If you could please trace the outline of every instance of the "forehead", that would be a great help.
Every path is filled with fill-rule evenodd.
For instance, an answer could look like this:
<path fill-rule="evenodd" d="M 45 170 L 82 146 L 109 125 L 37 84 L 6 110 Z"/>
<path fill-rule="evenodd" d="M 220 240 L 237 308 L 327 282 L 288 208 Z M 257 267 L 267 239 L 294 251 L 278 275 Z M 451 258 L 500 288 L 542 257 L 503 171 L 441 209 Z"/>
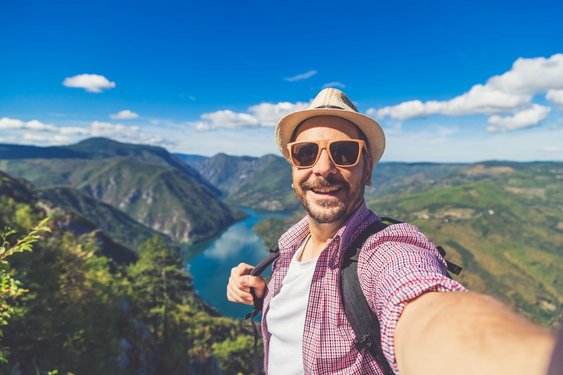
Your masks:
<path fill-rule="evenodd" d="M 293 140 L 298 141 L 328 140 L 337 139 L 359 139 L 361 138 L 359 129 L 351 122 L 343 118 L 332 116 L 317 116 L 308 119 L 301 123 L 294 133 Z"/>

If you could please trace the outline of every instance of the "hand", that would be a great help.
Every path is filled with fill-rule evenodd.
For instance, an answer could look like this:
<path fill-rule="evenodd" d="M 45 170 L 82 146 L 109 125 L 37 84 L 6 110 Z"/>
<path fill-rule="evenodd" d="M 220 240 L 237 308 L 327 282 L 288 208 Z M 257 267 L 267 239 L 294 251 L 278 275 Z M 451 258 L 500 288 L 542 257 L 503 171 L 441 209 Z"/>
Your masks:
<path fill-rule="evenodd" d="M 253 297 L 250 292 L 250 288 L 254 288 L 254 292 L 257 298 L 262 298 L 266 287 L 266 284 L 263 278 L 259 276 L 252 276 L 248 274 L 253 270 L 253 266 L 241 262 L 238 266 L 232 268 L 227 289 L 227 299 L 232 302 L 242 303 L 248 305 L 253 305 Z"/>

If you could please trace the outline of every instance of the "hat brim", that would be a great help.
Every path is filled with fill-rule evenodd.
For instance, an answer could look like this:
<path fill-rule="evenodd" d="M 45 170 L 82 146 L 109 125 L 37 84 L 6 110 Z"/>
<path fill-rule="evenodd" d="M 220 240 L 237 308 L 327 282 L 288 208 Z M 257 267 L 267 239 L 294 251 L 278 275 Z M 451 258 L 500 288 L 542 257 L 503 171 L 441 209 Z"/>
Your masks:
<path fill-rule="evenodd" d="M 286 145 L 290 142 L 292 136 L 299 124 L 310 118 L 318 116 L 333 116 L 342 118 L 351 122 L 355 125 L 363 132 L 367 139 L 369 152 L 374 164 L 378 162 L 381 158 L 385 149 L 385 136 L 383 130 L 379 124 L 371 118 L 360 113 L 340 109 L 328 108 L 320 109 L 307 109 L 291 113 L 282 118 L 278 123 L 275 130 L 277 146 L 285 158 L 289 161 L 289 152 Z"/>

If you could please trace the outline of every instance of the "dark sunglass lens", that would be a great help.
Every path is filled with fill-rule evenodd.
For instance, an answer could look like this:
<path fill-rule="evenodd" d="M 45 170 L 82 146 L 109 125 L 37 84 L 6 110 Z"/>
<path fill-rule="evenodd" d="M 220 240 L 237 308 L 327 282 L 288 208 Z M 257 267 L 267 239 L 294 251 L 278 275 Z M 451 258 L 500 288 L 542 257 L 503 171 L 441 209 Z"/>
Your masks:
<path fill-rule="evenodd" d="M 314 164 L 316 160 L 318 151 L 318 145 L 314 143 L 299 143 L 301 144 L 296 144 L 292 146 L 292 157 L 296 165 L 305 167 L 310 166 Z"/>
<path fill-rule="evenodd" d="M 330 144 L 330 152 L 334 162 L 339 165 L 347 166 L 355 164 L 358 158 L 360 150 L 360 146 L 359 143 L 351 141 L 340 141 Z"/>

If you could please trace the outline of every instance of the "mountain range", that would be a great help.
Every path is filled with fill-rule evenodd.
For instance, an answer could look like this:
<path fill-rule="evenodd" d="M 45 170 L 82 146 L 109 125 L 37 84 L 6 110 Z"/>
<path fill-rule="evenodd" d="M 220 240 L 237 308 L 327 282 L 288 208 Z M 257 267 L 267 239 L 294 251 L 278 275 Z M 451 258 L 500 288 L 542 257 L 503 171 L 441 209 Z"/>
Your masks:
<path fill-rule="evenodd" d="M 23 178 L 40 188 L 71 187 L 80 191 L 127 214 L 132 219 L 156 231 L 160 232 L 177 242 L 193 242 L 214 236 L 243 216 L 241 212 L 228 206 L 219 199 L 220 191 L 207 181 L 194 169 L 164 149 L 158 147 L 126 144 L 103 138 L 92 138 L 71 146 L 42 148 L 30 146 L 8 145 L 0 145 L 0 169 L 13 176 Z M 77 205 L 72 208 L 84 216 L 92 216 L 84 205 Z M 62 190 L 51 190 L 51 196 Z M 76 195 L 67 189 L 64 193 Z"/>
<path fill-rule="evenodd" d="M 3 176 L 4 189 L 0 184 L 0 194 L 30 194 L 75 215 L 123 247 L 130 248 L 156 234 L 177 242 L 192 242 L 215 236 L 242 216 L 238 208 L 248 208 L 259 211 L 286 211 L 288 219 L 271 218 L 257 224 L 255 229 L 268 245 L 304 214 L 291 188 L 291 167 L 279 156 L 243 157 L 220 154 L 210 157 L 170 153 L 159 147 L 126 144 L 96 137 L 71 146 L 43 148 L 28 146 L 0 145 L 0 169 L 11 175 L 26 179 L 29 183 Z M 521 163 L 501 161 L 465 164 L 405 163 L 380 163 L 375 168 L 371 186 L 366 189 L 365 198 L 368 207 L 384 216 L 389 216 L 418 225 L 435 243 L 445 247 L 451 260 L 463 266 L 466 270 L 457 278 L 471 290 L 493 294 L 532 319 L 545 325 L 552 325 L 561 319 L 563 310 L 562 279 L 563 269 L 563 166 L 561 162 Z"/>

